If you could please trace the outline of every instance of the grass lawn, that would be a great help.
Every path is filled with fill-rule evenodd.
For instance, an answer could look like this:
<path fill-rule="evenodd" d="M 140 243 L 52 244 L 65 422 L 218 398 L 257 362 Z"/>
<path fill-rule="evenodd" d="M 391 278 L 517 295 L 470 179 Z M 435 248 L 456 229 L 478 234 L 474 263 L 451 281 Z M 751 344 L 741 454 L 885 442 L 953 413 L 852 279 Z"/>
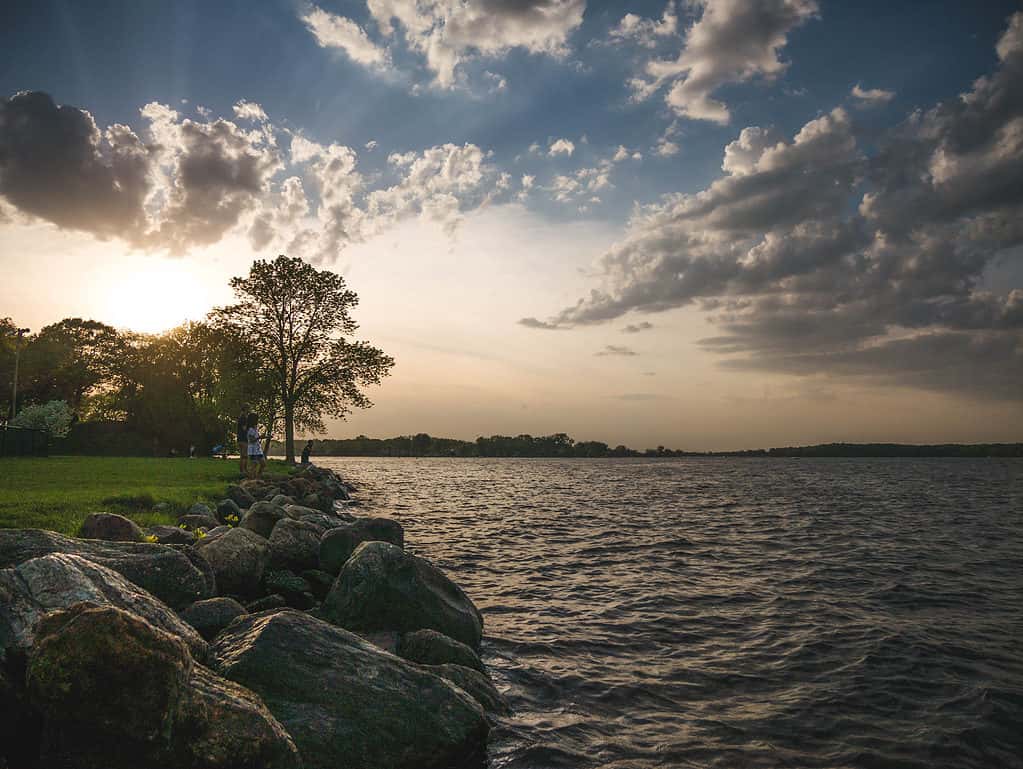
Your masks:
<path fill-rule="evenodd" d="M 239 481 L 238 460 L 166 458 L 66 457 L 42 458 L 0 458 L 0 528 L 44 528 L 71 535 L 76 534 L 84 518 L 91 512 L 115 512 L 131 518 L 143 526 L 158 523 L 174 523 L 177 516 L 197 501 L 216 501 L 223 498 L 227 484 Z M 288 466 L 283 462 L 270 460 L 266 473 L 288 472 Z M 173 510 L 161 512 L 151 509 L 159 502 L 169 503 Z"/>

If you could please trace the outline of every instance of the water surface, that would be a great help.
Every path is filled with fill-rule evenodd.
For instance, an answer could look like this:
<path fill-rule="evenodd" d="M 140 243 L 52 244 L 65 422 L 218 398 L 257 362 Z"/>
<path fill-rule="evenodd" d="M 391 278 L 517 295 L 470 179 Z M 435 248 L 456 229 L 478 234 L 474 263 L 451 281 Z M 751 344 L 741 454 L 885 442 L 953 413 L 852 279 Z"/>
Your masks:
<path fill-rule="evenodd" d="M 405 526 L 408 546 L 440 566 L 469 593 L 485 615 L 484 658 L 515 712 L 492 732 L 489 763 L 495 769 L 565 767 L 950 767 L 1023 767 L 1023 461 L 948 459 L 724 459 L 618 460 L 325 458 L 320 460 L 360 486 L 361 513 L 394 517 Z"/>

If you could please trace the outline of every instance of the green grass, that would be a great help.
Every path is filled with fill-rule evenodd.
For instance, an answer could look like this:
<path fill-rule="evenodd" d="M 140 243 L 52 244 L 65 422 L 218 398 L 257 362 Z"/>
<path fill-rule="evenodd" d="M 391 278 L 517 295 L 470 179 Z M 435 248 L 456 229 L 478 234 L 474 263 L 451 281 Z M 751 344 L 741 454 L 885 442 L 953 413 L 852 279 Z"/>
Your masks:
<path fill-rule="evenodd" d="M 91 512 L 115 512 L 131 518 L 143 526 L 159 523 L 174 523 L 177 516 L 197 501 L 212 502 L 223 498 L 227 485 L 239 481 L 238 460 L 162 458 L 69 457 L 44 458 L 0 458 L 0 528 L 42 528 L 75 535 L 84 519 Z M 288 472 L 288 466 L 281 461 L 269 461 L 267 473 Z M 161 502 L 169 503 L 173 510 L 165 512 L 154 511 L 152 506 Z"/>

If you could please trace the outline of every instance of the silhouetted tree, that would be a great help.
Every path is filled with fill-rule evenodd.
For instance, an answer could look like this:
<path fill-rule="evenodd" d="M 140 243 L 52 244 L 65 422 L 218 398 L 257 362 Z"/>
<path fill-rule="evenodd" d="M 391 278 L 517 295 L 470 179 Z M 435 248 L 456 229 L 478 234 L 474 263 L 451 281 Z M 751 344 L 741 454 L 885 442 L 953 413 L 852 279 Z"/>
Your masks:
<path fill-rule="evenodd" d="M 379 382 L 393 366 L 394 360 L 366 342 L 349 342 L 344 337 L 359 328 L 349 313 L 358 303 L 358 296 L 347 287 L 342 277 L 328 270 L 318 270 L 298 258 L 282 256 L 270 261 L 257 260 L 246 277 L 235 277 L 230 282 L 238 300 L 236 304 L 214 310 L 209 316 L 215 326 L 243 342 L 258 360 L 258 373 L 269 375 L 280 398 L 284 422 L 286 459 L 293 462 L 296 417 L 303 415 L 307 419 L 325 414 L 342 419 L 354 408 L 366 408 L 372 405 L 361 388 Z"/>

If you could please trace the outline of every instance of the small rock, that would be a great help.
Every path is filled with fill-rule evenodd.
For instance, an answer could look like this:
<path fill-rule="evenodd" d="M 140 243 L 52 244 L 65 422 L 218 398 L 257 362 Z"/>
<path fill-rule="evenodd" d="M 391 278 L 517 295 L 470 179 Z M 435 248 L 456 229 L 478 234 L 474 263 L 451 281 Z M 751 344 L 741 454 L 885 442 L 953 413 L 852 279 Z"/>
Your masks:
<path fill-rule="evenodd" d="M 507 703 L 487 676 L 477 670 L 456 664 L 424 665 L 423 668 L 451 682 L 466 692 L 478 702 L 488 714 L 497 715 L 508 715 L 510 711 Z"/>
<path fill-rule="evenodd" d="M 155 537 L 157 542 L 161 544 L 184 545 L 193 544 L 196 538 L 194 533 L 180 528 L 178 526 L 162 525 L 153 525 L 144 530 L 145 535 Z"/>
<path fill-rule="evenodd" d="M 280 609 L 287 608 L 287 603 L 284 597 L 278 594 L 272 594 L 248 603 L 246 607 L 249 613 L 254 614 L 274 609 Z"/>
<path fill-rule="evenodd" d="M 190 507 L 188 511 L 188 515 L 198 515 L 205 516 L 209 518 L 214 518 L 214 511 L 206 504 L 201 502 L 197 502 Z"/>
<path fill-rule="evenodd" d="M 293 497 L 283 494 L 277 494 L 270 500 L 272 504 L 278 505 L 283 508 L 287 505 L 295 504 L 295 501 Z"/>
<path fill-rule="evenodd" d="M 189 624 L 207 641 L 211 641 L 234 619 L 247 613 L 246 609 L 236 600 L 226 597 L 217 597 L 197 602 L 179 612 L 180 618 Z"/>
<path fill-rule="evenodd" d="M 342 567 L 361 543 L 371 541 L 388 542 L 400 548 L 404 546 L 404 528 L 396 521 L 384 518 L 360 518 L 349 524 L 334 528 L 324 535 L 319 546 L 319 565 L 321 570 L 336 574 L 340 572 Z"/>
<path fill-rule="evenodd" d="M 313 595 L 319 600 L 323 600 L 332 586 L 335 579 L 335 576 L 323 571 L 315 569 L 302 571 L 301 576 L 310 584 Z"/>
<path fill-rule="evenodd" d="M 255 498 L 245 489 L 238 485 L 229 485 L 227 489 L 227 495 L 239 508 L 249 508 L 256 502 Z"/>
<path fill-rule="evenodd" d="M 124 516 L 108 513 L 93 513 L 87 516 L 80 529 L 78 536 L 87 539 L 92 539 L 112 541 L 137 542 L 142 541 L 142 531 L 134 522 Z"/>
<path fill-rule="evenodd" d="M 267 571 L 265 578 L 265 588 L 268 593 L 280 595 L 290 607 L 301 610 L 307 610 L 315 604 L 315 598 L 312 592 L 312 584 L 288 570 Z"/>
<path fill-rule="evenodd" d="M 169 514 L 173 513 L 174 509 L 170 503 L 166 502 L 159 502 L 154 504 L 152 510 L 157 513 L 165 514 Z"/>
<path fill-rule="evenodd" d="M 263 537 L 269 538 L 277 522 L 288 517 L 282 508 L 269 502 L 262 501 L 253 504 L 247 511 L 239 524 L 240 527 L 251 530 Z"/>
<path fill-rule="evenodd" d="M 221 524 L 235 524 L 239 523 L 244 513 L 235 501 L 231 499 L 224 499 L 217 503 L 217 507 L 216 516 Z"/>
<path fill-rule="evenodd" d="M 219 523 L 217 519 L 208 515 L 185 514 L 179 517 L 177 521 L 178 525 L 184 525 L 191 531 L 201 528 L 207 531 L 211 530 L 217 527 Z"/>
<path fill-rule="evenodd" d="M 486 669 L 477 654 L 468 646 L 432 629 L 424 629 L 402 634 L 396 652 L 405 659 L 424 665 L 437 665 L 452 664 L 470 668 L 486 675 Z"/>

